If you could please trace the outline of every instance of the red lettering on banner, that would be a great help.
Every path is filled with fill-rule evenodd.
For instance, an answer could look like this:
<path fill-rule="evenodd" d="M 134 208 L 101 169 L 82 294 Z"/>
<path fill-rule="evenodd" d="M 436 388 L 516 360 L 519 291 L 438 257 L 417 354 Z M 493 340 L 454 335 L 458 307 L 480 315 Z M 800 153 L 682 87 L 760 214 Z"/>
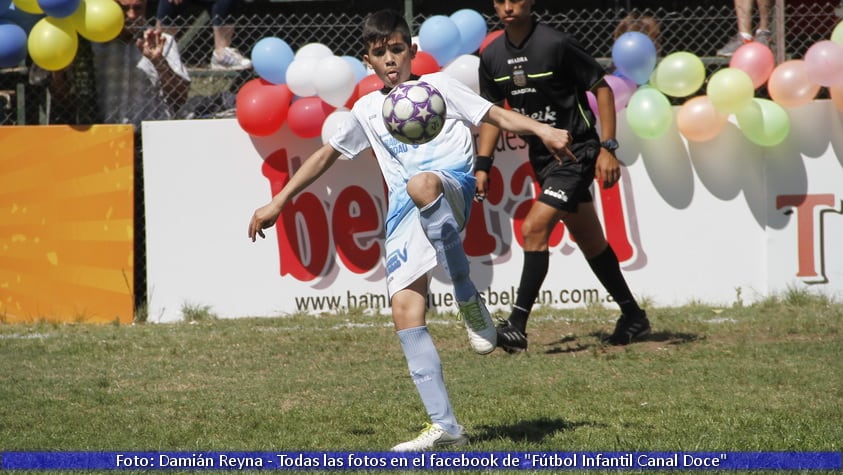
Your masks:
<path fill-rule="evenodd" d="M 496 250 L 497 244 L 496 236 L 492 234 L 483 203 L 473 201 L 469 220 L 466 226 L 465 236 L 463 244 L 467 256 L 483 256 L 491 254 Z M 493 166 L 489 173 L 488 192 L 484 202 L 493 205 L 498 205 L 502 202 L 504 195 L 503 180 L 500 171 Z"/>
<path fill-rule="evenodd" d="M 328 270 L 326 266 L 329 260 L 329 240 L 330 232 L 325 211 L 320 200 L 311 193 L 303 192 L 287 203 L 275 227 L 279 251 L 280 265 L 280 275 L 290 275 L 301 281 L 310 281 Z M 266 158 L 262 167 L 262 172 L 269 180 L 273 196 L 278 193 L 289 180 L 291 174 L 287 157 L 286 150 L 282 149 L 271 154 Z"/>
<path fill-rule="evenodd" d="M 383 206 L 371 191 L 357 185 L 336 190 L 336 196 L 332 201 L 320 199 L 315 193 L 303 192 L 288 202 L 275 227 L 279 256 L 279 271 L 281 276 L 289 275 L 298 280 L 308 282 L 329 274 L 336 262 L 332 257 L 333 250 L 345 267 L 353 273 L 362 274 L 372 271 L 380 265 L 383 248 Z M 490 173 L 490 185 L 485 204 L 473 203 L 471 216 L 465 231 L 464 247 L 468 256 L 486 256 L 505 248 L 500 232 L 508 230 L 508 226 L 490 220 L 511 219 L 514 239 L 523 249 L 524 239 L 521 227 L 540 190 L 529 162 L 524 162 L 516 168 L 507 182 L 497 167 L 493 167 Z M 634 247 L 628 235 L 627 219 L 619 186 L 606 189 L 600 188 L 599 195 L 607 237 L 622 263 L 634 256 Z M 262 167 L 262 173 L 268 179 L 273 196 L 289 182 L 292 166 L 284 148 L 269 154 Z M 566 228 L 561 221 L 553 229 L 548 244 L 551 249 L 559 246 L 565 238 Z M 505 212 L 488 214 L 489 207 L 499 207 Z"/>
<path fill-rule="evenodd" d="M 620 182 L 616 183 L 610 188 L 604 188 L 599 180 L 595 180 L 595 188 L 600 190 L 600 199 L 603 216 L 604 226 L 607 240 L 618 258 L 619 262 L 626 262 L 634 257 L 634 249 L 628 234 L 628 229 L 626 221 L 626 214 L 620 191 Z"/>
<path fill-rule="evenodd" d="M 824 283 L 828 282 L 824 269 L 823 252 L 822 218 L 823 211 L 830 211 L 843 212 L 843 209 L 836 208 L 835 204 L 840 205 L 833 194 L 817 194 L 815 195 L 779 195 L 776 199 L 776 208 L 781 209 L 789 206 L 795 210 L 797 217 L 797 253 L 798 267 L 796 276 L 808 283 Z"/>
<path fill-rule="evenodd" d="M 347 268 L 355 273 L 362 274 L 372 269 L 379 264 L 382 251 L 383 230 L 381 214 L 373 198 L 364 188 L 357 186 L 351 186 L 342 190 L 337 197 L 332 217 L 332 229 L 337 231 L 334 237 L 338 255 Z M 358 244 L 358 239 L 366 241 Z"/>

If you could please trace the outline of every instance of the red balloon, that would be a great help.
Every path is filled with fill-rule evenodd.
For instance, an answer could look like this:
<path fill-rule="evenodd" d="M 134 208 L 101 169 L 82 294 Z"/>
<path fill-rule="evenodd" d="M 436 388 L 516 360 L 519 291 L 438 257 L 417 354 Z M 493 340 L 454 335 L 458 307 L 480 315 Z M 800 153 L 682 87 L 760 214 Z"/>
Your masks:
<path fill-rule="evenodd" d="M 326 118 L 335 108 L 321 99 L 317 96 L 311 96 L 298 99 L 290 105 L 289 109 L 287 122 L 290 129 L 294 134 L 302 138 L 311 138 L 321 136 L 321 132 L 323 124 Z"/>
<path fill-rule="evenodd" d="M 411 73 L 420 76 L 422 75 L 439 71 L 441 68 L 434 57 L 429 53 L 422 51 L 418 51 L 411 62 Z"/>
<path fill-rule="evenodd" d="M 268 136 L 280 129 L 288 115 L 291 100 L 293 95 L 286 84 L 273 84 L 261 78 L 255 78 L 244 84 L 239 90 L 236 97 L 236 117 L 241 128 L 248 133 L 255 136 Z"/>
<path fill-rule="evenodd" d="M 380 89 L 384 87 L 383 83 L 376 74 L 370 74 L 362 79 L 358 84 L 357 90 L 358 98 L 364 96 L 369 93 Z"/>
<path fill-rule="evenodd" d="M 493 41 L 499 36 L 504 33 L 504 30 L 496 30 L 489 33 L 486 36 L 479 47 L 479 53 L 482 53 L 485 48 Z"/>

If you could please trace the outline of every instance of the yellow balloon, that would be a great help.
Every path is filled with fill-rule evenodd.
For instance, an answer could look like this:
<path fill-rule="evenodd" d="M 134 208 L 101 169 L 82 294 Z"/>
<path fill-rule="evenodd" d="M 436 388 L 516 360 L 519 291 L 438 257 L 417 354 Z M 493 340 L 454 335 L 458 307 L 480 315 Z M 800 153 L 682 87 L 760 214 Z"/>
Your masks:
<path fill-rule="evenodd" d="M 13 0 L 15 7 L 27 13 L 36 14 L 43 14 L 43 11 L 38 4 L 37 0 Z"/>
<path fill-rule="evenodd" d="M 38 21 L 33 27 L 28 38 L 28 51 L 34 63 L 46 70 L 55 71 L 62 69 L 71 64 L 77 52 L 78 46 L 78 37 L 70 18 L 57 18 L 48 16 Z"/>
<path fill-rule="evenodd" d="M 121 6 L 114 0 L 82 0 L 80 7 L 70 17 L 75 28 L 82 37 L 95 42 L 107 42 L 117 37 L 123 29 L 124 23 L 124 15 Z"/>
<path fill-rule="evenodd" d="M 675 52 L 662 59 L 659 63 L 651 77 L 651 83 L 664 94 L 674 97 L 686 97 L 698 91 L 702 86 L 705 80 L 706 71 L 703 63 L 698 56 L 689 52 Z"/>
<path fill-rule="evenodd" d="M 747 73 L 739 69 L 728 67 L 720 70 L 713 74 L 709 80 L 707 87 L 707 94 L 713 106 L 720 112 L 724 114 L 729 114 L 736 113 L 751 103 L 754 96 L 755 89 L 751 79 Z"/>

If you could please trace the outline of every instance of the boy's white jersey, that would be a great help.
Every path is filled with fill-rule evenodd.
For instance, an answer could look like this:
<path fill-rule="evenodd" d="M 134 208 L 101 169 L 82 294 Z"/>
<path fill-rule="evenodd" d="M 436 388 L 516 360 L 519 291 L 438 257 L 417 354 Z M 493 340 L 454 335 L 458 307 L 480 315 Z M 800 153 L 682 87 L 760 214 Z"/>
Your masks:
<path fill-rule="evenodd" d="M 430 142 L 420 145 L 407 145 L 394 138 L 388 131 L 382 119 L 382 108 L 385 95 L 380 90 L 372 92 L 358 99 L 351 111 L 351 116 L 340 126 L 329 142 L 333 148 L 341 153 L 348 159 L 352 159 L 369 147 L 373 149 L 388 188 L 388 198 L 389 208 L 386 221 L 386 233 L 388 237 L 397 223 L 414 206 L 406 191 L 407 181 L 418 172 L 440 170 L 463 174 L 473 174 L 474 158 L 474 140 L 468 124 L 478 126 L 492 104 L 474 92 L 467 86 L 444 73 L 438 72 L 422 76 L 420 80 L 430 84 L 440 91 L 445 100 L 447 113 L 442 131 Z"/>

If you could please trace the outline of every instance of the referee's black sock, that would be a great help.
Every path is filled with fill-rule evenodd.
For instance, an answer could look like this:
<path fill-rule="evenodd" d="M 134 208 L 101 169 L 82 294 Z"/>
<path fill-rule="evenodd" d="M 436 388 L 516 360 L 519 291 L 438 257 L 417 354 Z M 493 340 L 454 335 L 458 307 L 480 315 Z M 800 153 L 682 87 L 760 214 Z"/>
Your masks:
<path fill-rule="evenodd" d="M 548 271 L 549 263 L 549 251 L 525 251 L 522 272 L 516 300 L 509 318 L 510 323 L 522 332 L 526 333 L 526 324 L 532 307 L 537 297 L 542 284 Z"/>
<path fill-rule="evenodd" d="M 619 306 L 623 314 L 629 317 L 637 318 L 644 313 L 638 305 L 629 288 L 621 272 L 618 259 L 611 246 L 607 245 L 606 249 L 596 256 L 586 260 L 601 283 Z"/>

